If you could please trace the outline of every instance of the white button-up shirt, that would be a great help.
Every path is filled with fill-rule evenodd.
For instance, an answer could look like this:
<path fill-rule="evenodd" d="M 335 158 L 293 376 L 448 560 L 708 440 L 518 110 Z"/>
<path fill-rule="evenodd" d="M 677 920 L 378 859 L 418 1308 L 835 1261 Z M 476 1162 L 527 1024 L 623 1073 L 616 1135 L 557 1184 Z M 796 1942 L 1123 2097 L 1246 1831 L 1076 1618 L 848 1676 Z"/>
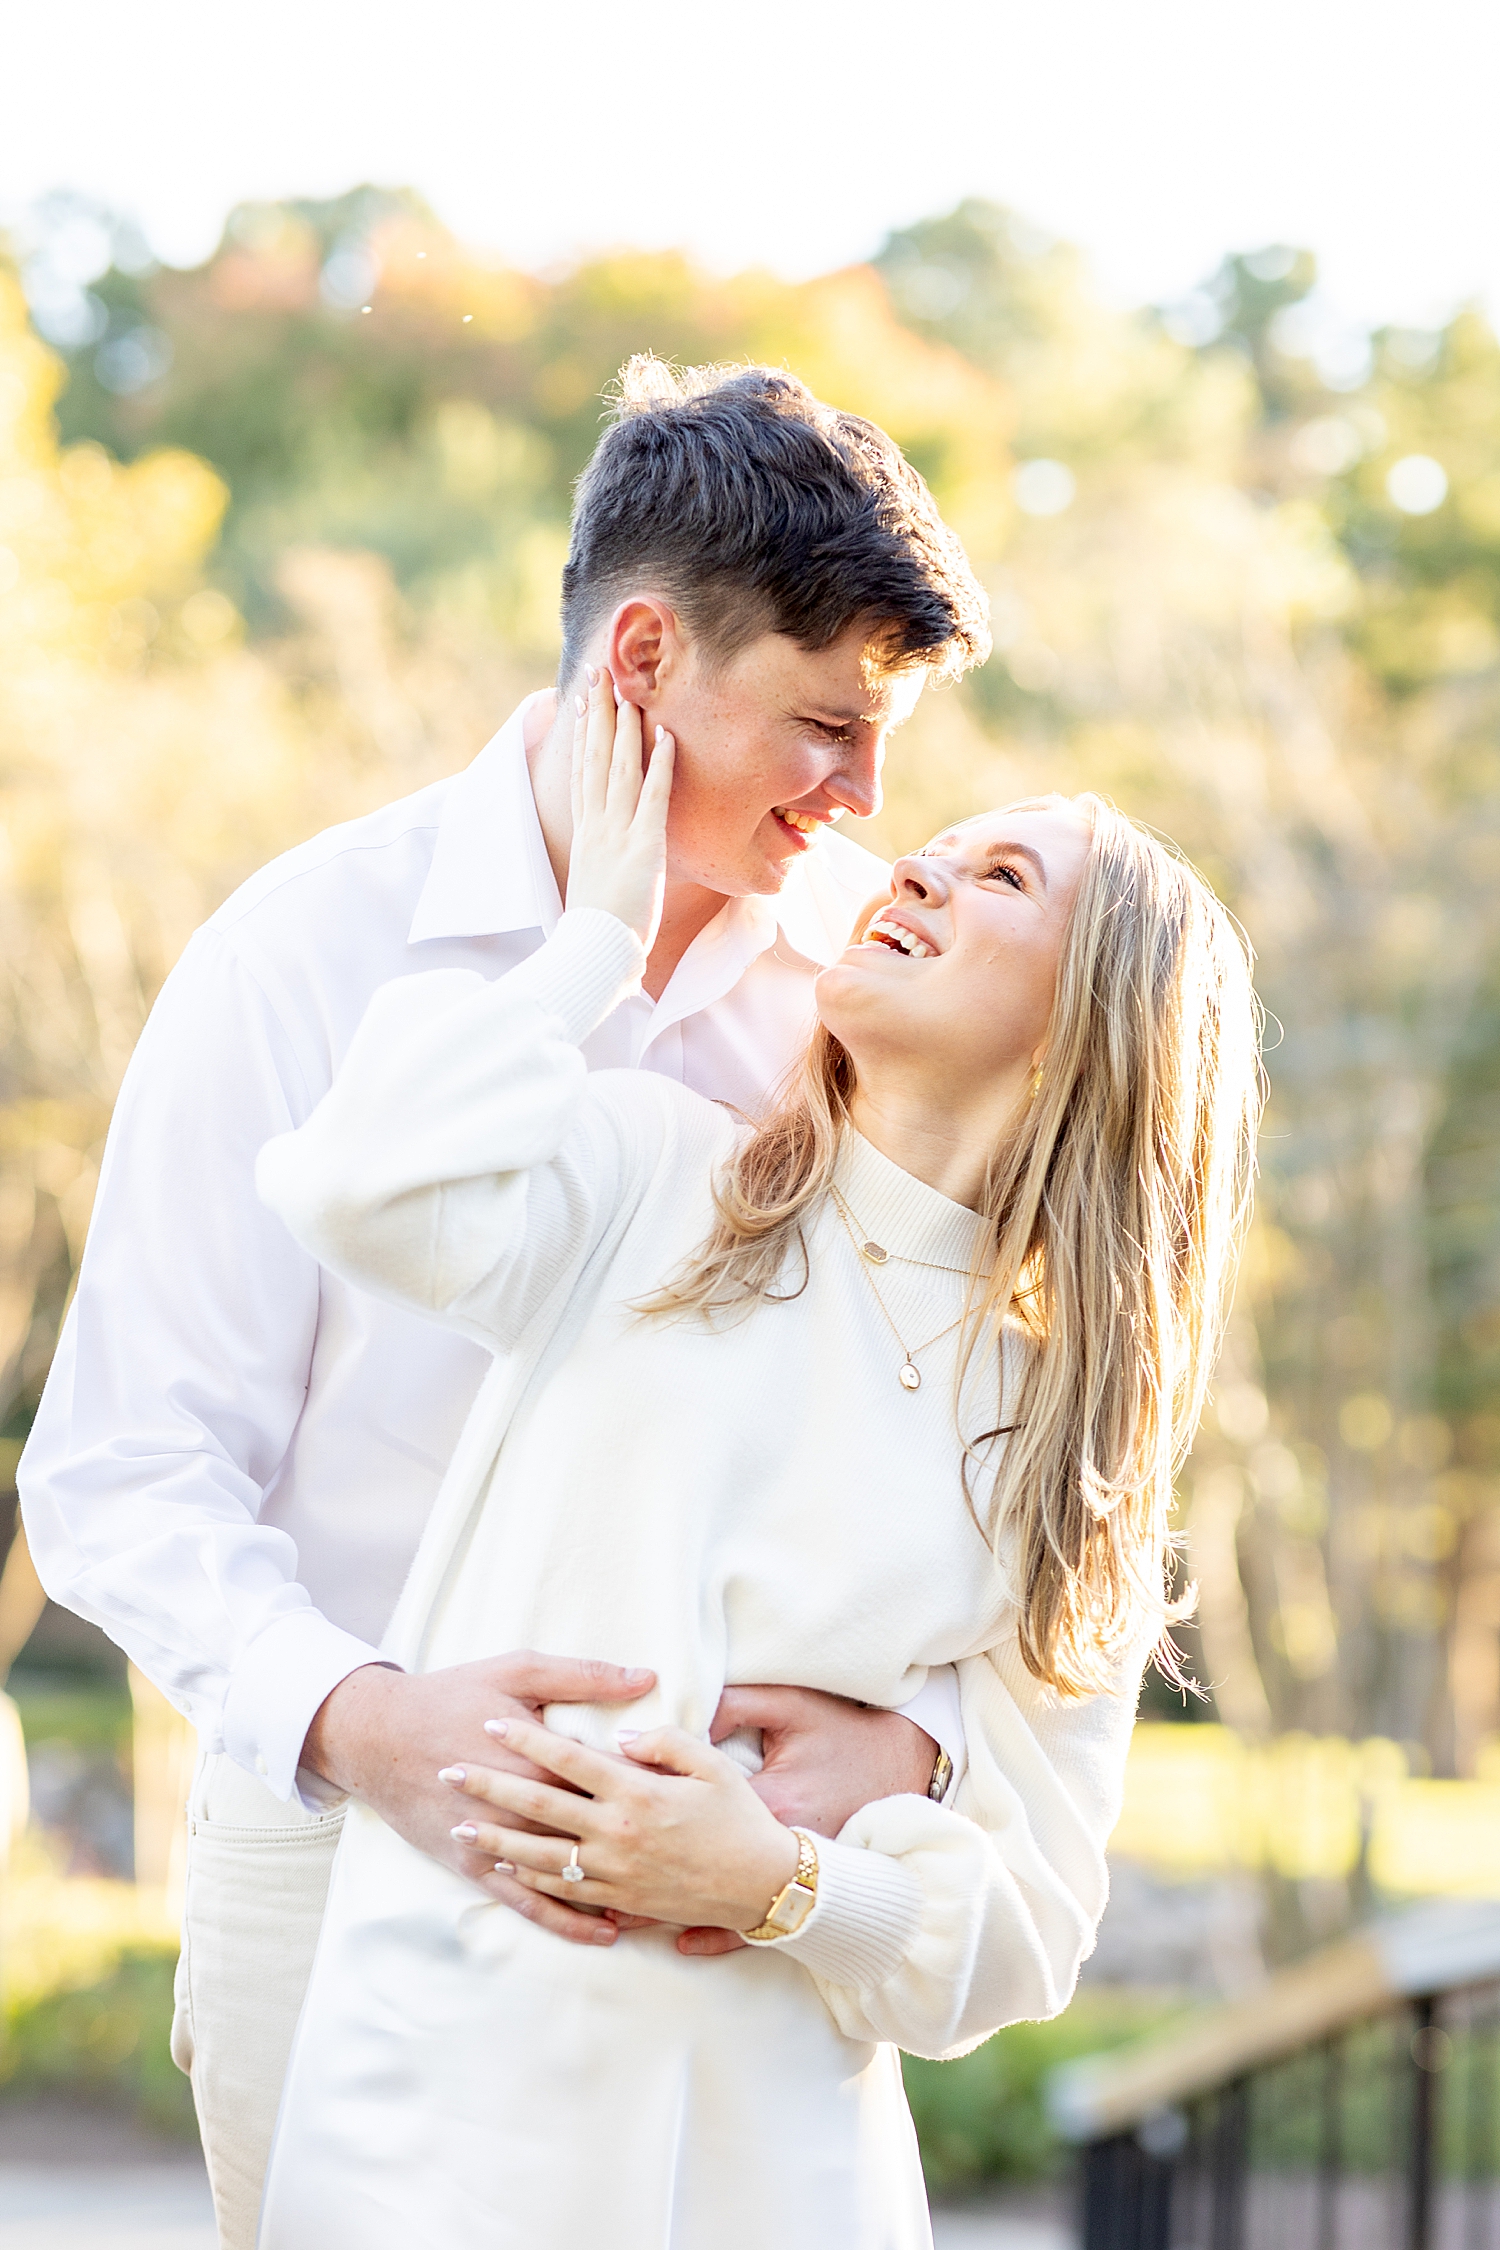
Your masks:
<path fill-rule="evenodd" d="M 413 971 L 459 965 L 495 978 L 537 948 L 562 913 L 528 776 L 526 745 L 546 724 L 545 698 L 531 697 L 464 773 L 298 847 L 249 880 L 192 939 L 162 990 L 120 1091 L 76 1295 L 19 1474 L 24 1518 L 36 1567 L 51 1597 L 100 1625 L 218 1749 L 290 1799 L 306 1729 L 322 1700 L 351 1670 L 372 1661 L 487 1361 L 480 1347 L 349 1287 L 303 1252 L 254 1192 L 254 1159 L 265 1141 L 302 1123 L 324 1093 L 375 989 Z M 732 899 L 692 943 L 659 1000 L 629 998 L 586 1044 L 590 1067 L 645 1067 L 752 1110 L 806 1040 L 815 972 L 842 951 L 858 908 L 889 879 L 884 864 L 848 840 L 827 834 L 794 868 L 779 899 Z M 963 1748 L 950 1681 L 936 1680 L 907 1711 L 957 1757 Z"/>

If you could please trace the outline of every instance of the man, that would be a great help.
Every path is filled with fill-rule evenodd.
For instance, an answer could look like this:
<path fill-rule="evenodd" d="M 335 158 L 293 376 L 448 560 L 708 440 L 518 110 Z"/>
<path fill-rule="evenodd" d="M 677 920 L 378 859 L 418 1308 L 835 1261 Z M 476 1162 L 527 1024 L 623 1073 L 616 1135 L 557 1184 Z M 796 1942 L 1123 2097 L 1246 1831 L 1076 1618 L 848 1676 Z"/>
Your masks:
<path fill-rule="evenodd" d="M 522 1653 L 420 1677 L 381 1664 L 378 1643 L 486 1363 L 477 1346 L 350 1291 L 311 1262 L 255 1198 L 251 1173 L 259 1146 L 305 1118 L 326 1089 L 373 990 L 394 976 L 457 964 L 497 976 L 542 943 L 566 893 L 574 691 L 584 669 L 607 665 L 619 692 L 677 738 L 665 913 L 643 986 L 587 1044 L 589 1065 L 651 1067 L 749 1109 L 803 1043 L 816 970 L 842 951 L 860 903 L 884 882 L 879 861 L 825 831 L 844 813 L 876 810 L 884 743 L 931 673 L 958 671 L 987 652 L 983 596 L 922 484 L 881 432 L 822 406 L 791 378 L 758 368 L 674 378 L 656 362 L 626 368 L 619 411 L 579 486 L 564 584 L 558 692 L 530 697 L 466 773 L 294 850 L 246 884 L 194 938 L 161 994 L 121 1092 L 76 1298 L 21 1472 L 26 1524 L 38 1570 L 52 1595 L 102 1625 L 197 1725 L 204 1753 L 190 1808 L 189 1876 L 174 2053 L 191 2070 L 224 2244 L 250 2250 L 280 2081 L 308 1971 L 344 1797 L 359 1795 L 407 1838 L 574 1943 L 626 1943 L 612 1925 L 512 1885 L 454 1838 L 441 1766 L 498 1758 L 484 1720 L 563 1701 L 631 1700 L 652 1675 Z M 758 1786 L 779 1815 L 833 1834 L 863 1802 L 937 1786 L 963 1749 L 950 1676 L 897 1715 L 778 1687 L 728 1690 L 714 1729 L 760 1728 L 767 1760 Z"/>

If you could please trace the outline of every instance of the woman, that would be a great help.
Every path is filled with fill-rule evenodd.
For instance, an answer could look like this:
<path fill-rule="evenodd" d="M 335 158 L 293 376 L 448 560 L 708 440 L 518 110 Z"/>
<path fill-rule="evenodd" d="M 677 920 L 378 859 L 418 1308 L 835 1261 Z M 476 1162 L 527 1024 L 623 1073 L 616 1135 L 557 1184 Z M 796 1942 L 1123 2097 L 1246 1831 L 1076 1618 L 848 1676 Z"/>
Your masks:
<path fill-rule="evenodd" d="M 262 1152 L 261 1191 L 325 1263 L 475 1335 L 497 1353 L 399 1607 L 389 1650 L 410 1667 L 444 1666 L 524 1643 L 653 1665 L 659 1683 L 636 1736 L 603 1709 L 494 1730 L 549 1780 L 478 1768 L 449 1774 L 462 1827 L 525 1883 L 601 1913 L 600 1947 L 572 1947 L 525 1923 L 352 1807 L 288 2080 L 261 2228 L 264 2250 L 348 2241 L 372 2250 L 473 2240 L 534 2250 L 759 2250 L 794 2237 L 828 2250 L 914 2250 L 931 2236 L 895 2051 L 959 2053 L 1008 2020 L 1057 2012 L 1093 1939 L 1141 1663 L 1163 1630 L 1171 1477 L 1198 1415 L 1247 1189 L 1256 1098 L 1255 1017 L 1243 945 L 1194 874 L 1096 799 L 1039 801 L 970 821 L 896 867 L 892 901 L 817 985 L 819 1022 L 801 1082 L 758 1129 L 656 1076 L 585 1072 L 576 1044 L 639 978 L 659 913 L 672 741 L 659 737 L 643 782 L 639 715 L 600 679 L 580 717 L 568 913 L 541 953 L 493 985 L 454 971 L 400 981 L 376 997 L 328 1097 L 305 1126 Z M 941 1663 L 959 1666 L 969 1766 L 952 1805 L 901 1797 L 864 1808 L 834 1841 L 783 1828 L 750 1788 L 756 1744 L 710 1749 L 705 1732 L 725 1684 L 774 1679 L 895 1706 Z M 750 1941 L 708 1960 L 678 1933 L 707 1924 Z"/>

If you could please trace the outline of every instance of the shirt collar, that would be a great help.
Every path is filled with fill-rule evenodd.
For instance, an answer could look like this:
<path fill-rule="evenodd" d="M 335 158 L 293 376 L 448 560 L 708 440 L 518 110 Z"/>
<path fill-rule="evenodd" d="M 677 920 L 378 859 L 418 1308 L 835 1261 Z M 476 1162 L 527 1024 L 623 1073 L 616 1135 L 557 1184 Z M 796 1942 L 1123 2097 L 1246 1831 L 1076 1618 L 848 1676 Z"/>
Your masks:
<path fill-rule="evenodd" d="M 431 864 L 408 933 L 411 944 L 438 938 L 472 937 L 533 930 L 550 936 L 562 913 L 562 902 L 550 864 L 533 793 L 526 753 L 527 722 L 550 690 L 528 696 L 447 791 Z"/>
<path fill-rule="evenodd" d="M 555 929 L 563 908 L 538 817 L 526 753 L 527 724 L 551 690 L 529 695 L 448 789 L 430 867 L 410 925 L 408 942 L 535 931 L 545 938 Z M 853 917 L 871 886 L 862 869 L 851 882 L 822 843 L 799 858 L 777 898 L 733 898 L 690 948 L 696 972 L 715 960 L 719 975 L 707 974 L 706 983 L 717 984 L 732 957 L 738 963 L 730 984 L 781 935 L 792 950 L 817 967 L 830 965 L 844 948 Z"/>

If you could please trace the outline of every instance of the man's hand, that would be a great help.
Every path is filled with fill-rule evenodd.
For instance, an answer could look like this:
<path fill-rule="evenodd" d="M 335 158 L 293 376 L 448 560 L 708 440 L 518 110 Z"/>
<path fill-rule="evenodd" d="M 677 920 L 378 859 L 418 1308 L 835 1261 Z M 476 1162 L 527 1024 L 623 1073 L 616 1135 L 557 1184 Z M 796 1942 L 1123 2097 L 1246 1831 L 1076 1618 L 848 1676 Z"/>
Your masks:
<path fill-rule="evenodd" d="M 872 1708 L 816 1691 L 778 1686 L 728 1688 L 723 1693 L 710 1732 L 714 1744 L 740 1729 L 760 1730 L 764 1763 L 751 1785 L 778 1819 L 832 1839 L 863 1805 L 891 1795 L 928 1793 L 939 1747 L 922 1729 L 895 1712 Z M 744 1942 L 732 1932 L 705 1928 L 685 1932 L 677 1943 L 680 1952 L 706 1955 L 732 1950 Z"/>
<path fill-rule="evenodd" d="M 898 1713 L 810 1690 L 778 1686 L 728 1688 L 723 1693 L 709 1735 L 714 1744 L 741 1728 L 760 1731 L 764 1764 L 751 1785 L 780 1820 L 832 1839 L 860 1807 L 893 1794 L 927 1794 L 939 1752 L 934 1739 Z"/>
<path fill-rule="evenodd" d="M 536 1721 L 548 1703 L 631 1703 L 655 1685 L 655 1673 L 522 1651 L 419 1676 L 372 1664 L 349 1675 L 320 1706 L 304 1742 L 302 1764 L 333 1786 L 362 1800 L 403 1838 L 537 1924 L 575 1942 L 610 1944 L 618 1934 L 613 1922 L 578 1912 L 493 1872 L 493 1858 L 454 1839 L 450 1831 L 464 1815 L 452 1788 L 438 1780 L 440 1770 L 471 1762 L 532 1776 L 529 1764 L 510 1755 L 484 1729 L 487 1720 L 517 1718 Z"/>

